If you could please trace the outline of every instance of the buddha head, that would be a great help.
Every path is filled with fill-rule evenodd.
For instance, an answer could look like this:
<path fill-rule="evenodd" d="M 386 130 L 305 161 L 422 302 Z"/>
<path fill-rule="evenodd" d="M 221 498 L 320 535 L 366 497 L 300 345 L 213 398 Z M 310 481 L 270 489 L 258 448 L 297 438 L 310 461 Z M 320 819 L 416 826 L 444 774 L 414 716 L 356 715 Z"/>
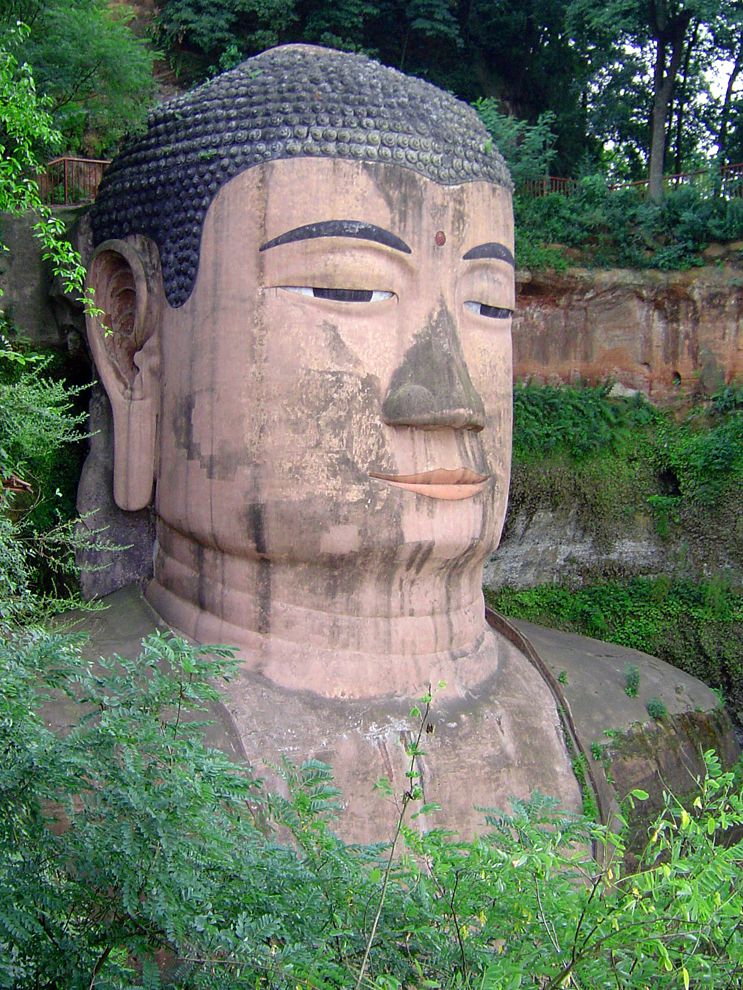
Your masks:
<path fill-rule="evenodd" d="M 92 216 L 95 250 L 89 276 L 104 315 L 88 327 L 94 360 L 111 402 L 114 424 L 114 496 L 121 509 L 137 510 L 154 501 L 157 524 L 155 575 L 147 597 L 167 621 L 198 640 L 233 643 L 268 676 L 325 693 L 372 693 L 417 678 L 432 657 L 452 661 L 476 654 L 485 634 L 481 585 L 483 560 L 499 543 L 508 490 L 511 434 L 511 314 L 514 304 L 513 228 L 509 174 L 473 110 L 436 88 L 360 57 L 305 45 L 267 51 L 153 112 L 147 129 L 108 169 Z"/>

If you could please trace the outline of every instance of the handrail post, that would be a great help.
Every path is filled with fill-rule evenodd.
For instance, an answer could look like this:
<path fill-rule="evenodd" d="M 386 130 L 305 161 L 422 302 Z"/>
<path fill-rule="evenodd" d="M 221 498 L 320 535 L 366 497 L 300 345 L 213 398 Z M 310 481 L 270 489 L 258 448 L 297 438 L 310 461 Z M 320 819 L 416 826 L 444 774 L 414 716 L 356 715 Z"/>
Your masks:
<path fill-rule="evenodd" d="M 64 161 L 64 205 L 67 205 L 68 201 L 68 160 L 65 156 Z"/>

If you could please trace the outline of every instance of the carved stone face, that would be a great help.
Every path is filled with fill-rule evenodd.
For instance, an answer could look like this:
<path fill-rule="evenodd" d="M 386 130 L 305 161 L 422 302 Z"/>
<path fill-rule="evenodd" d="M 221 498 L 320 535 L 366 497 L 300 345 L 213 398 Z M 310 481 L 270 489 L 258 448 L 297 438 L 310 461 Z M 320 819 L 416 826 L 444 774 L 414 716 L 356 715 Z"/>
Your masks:
<path fill-rule="evenodd" d="M 305 158 L 263 164 L 238 175 L 221 188 L 205 216 L 198 274 L 190 299 L 176 309 L 165 301 L 153 243 L 140 237 L 101 244 L 91 275 L 120 338 L 90 335 L 115 416 L 115 498 L 124 509 L 146 505 L 155 479 L 158 528 L 155 579 L 147 595 L 166 620 L 197 639 L 237 643 L 247 656 L 288 643 L 302 644 L 306 671 L 309 643 L 319 650 L 311 682 L 320 691 L 329 659 L 351 653 L 393 657 L 470 655 L 484 635 L 481 561 L 498 544 L 505 511 L 511 450 L 511 312 L 514 302 L 511 194 L 488 181 L 443 186 L 400 166 Z M 378 690 L 375 659 L 366 678 L 353 674 L 353 690 Z"/>
<path fill-rule="evenodd" d="M 376 566 L 391 561 L 416 566 L 425 555 L 441 563 L 470 555 L 481 558 L 498 543 L 508 484 L 511 418 L 510 312 L 513 299 L 512 226 L 509 194 L 488 182 L 445 188 L 403 168 L 325 160 L 275 162 L 238 175 L 221 190 L 208 212 L 202 237 L 201 262 L 194 293 L 181 309 L 164 308 L 162 334 L 163 395 L 157 492 L 157 515 L 175 529 L 231 555 L 307 561 L 351 555 Z"/>

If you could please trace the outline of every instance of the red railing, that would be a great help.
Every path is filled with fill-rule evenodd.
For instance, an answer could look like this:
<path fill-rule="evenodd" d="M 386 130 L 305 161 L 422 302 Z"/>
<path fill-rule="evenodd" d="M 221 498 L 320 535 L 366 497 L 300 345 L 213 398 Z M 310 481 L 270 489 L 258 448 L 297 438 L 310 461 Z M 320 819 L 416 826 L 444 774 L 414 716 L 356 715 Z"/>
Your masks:
<path fill-rule="evenodd" d="M 38 181 L 42 201 L 52 206 L 78 205 L 94 200 L 105 169 L 110 164 L 110 160 L 99 160 L 68 157 L 60 157 L 49 162 L 44 173 L 39 176 Z"/>
<path fill-rule="evenodd" d="M 552 176 L 545 176 L 538 179 L 528 180 L 519 187 L 518 192 L 527 196 L 535 198 L 554 193 L 570 196 L 575 194 L 579 185 L 579 180 Z"/>
<path fill-rule="evenodd" d="M 743 197 L 743 163 L 722 166 L 718 174 L 703 170 L 664 176 L 664 186 L 666 190 L 685 185 L 693 185 L 726 198 Z M 518 192 L 529 197 L 539 197 L 554 193 L 570 196 L 577 192 L 580 182 L 575 179 L 547 176 L 542 178 L 525 182 L 519 187 Z M 649 183 L 646 179 L 632 182 L 610 184 L 609 189 L 613 191 L 632 188 L 646 192 Z"/>

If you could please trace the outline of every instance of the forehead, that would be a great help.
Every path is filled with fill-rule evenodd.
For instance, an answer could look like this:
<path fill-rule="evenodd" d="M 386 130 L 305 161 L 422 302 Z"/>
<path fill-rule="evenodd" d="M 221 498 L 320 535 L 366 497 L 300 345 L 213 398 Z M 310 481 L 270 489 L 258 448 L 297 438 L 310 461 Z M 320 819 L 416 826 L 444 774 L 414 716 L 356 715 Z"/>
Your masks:
<path fill-rule="evenodd" d="M 339 220 L 364 220 L 379 226 L 404 239 L 414 252 L 442 230 L 450 248 L 459 249 L 495 239 L 513 249 L 513 223 L 510 191 L 484 180 L 446 187 L 401 166 L 330 159 L 277 160 L 237 175 L 219 191 L 207 214 L 205 232 L 207 242 L 230 240 L 234 237 L 261 244 L 290 230 L 313 222 Z"/>

